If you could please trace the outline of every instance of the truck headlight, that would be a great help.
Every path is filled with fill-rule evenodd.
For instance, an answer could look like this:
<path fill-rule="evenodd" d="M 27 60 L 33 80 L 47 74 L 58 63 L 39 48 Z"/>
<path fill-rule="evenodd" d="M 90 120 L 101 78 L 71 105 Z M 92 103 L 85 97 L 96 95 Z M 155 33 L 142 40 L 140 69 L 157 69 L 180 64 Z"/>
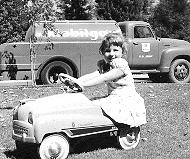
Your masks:
<path fill-rule="evenodd" d="M 32 112 L 29 112 L 28 117 L 28 123 L 33 124 L 33 117 Z"/>

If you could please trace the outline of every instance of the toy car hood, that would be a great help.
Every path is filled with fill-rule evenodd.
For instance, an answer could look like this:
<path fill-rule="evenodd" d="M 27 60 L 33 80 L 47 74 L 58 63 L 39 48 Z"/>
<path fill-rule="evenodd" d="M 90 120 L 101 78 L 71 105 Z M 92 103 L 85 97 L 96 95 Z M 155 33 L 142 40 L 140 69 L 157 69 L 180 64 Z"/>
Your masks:
<path fill-rule="evenodd" d="M 92 104 L 89 99 L 85 97 L 82 93 L 62 93 L 64 94 L 59 94 L 51 96 L 44 97 L 37 99 L 30 99 L 21 101 L 22 105 L 19 109 L 20 113 L 21 113 L 22 110 L 22 113 L 29 112 L 29 111 L 34 113 L 37 114 L 44 114 L 50 112 L 52 112 L 58 110 L 68 110 L 74 108 L 72 107 L 76 108 L 74 109 L 83 108 Z"/>
<path fill-rule="evenodd" d="M 53 120 L 56 118 L 62 119 L 60 118 L 68 118 L 67 123 L 72 120 L 80 124 L 77 125 L 81 125 L 81 123 L 89 123 L 88 119 L 89 120 L 94 121 L 90 123 L 94 123 L 95 120 L 98 125 L 101 124 L 105 123 L 109 124 L 111 123 L 110 119 L 109 119 L 103 115 L 102 110 L 100 106 L 96 105 L 92 102 L 84 95 L 81 93 L 62 93 L 64 94 L 60 94 L 41 98 L 32 100 L 32 99 L 22 104 L 21 105 L 18 110 L 18 120 L 27 122 L 28 121 L 28 117 L 30 113 L 32 114 L 34 121 L 40 118 L 44 120 L 46 118 Z"/>

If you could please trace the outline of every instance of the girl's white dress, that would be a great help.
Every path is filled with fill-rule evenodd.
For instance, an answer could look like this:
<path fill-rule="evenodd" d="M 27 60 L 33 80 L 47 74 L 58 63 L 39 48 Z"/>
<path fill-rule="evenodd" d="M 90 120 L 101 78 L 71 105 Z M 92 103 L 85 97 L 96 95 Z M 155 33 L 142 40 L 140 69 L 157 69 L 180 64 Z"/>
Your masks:
<path fill-rule="evenodd" d="M 96 104 L 100 105 L 107 115 L 108 115 L 117 122 L 120 123 L 128 124 L 132 127 L 139 126 L 146 123 L 146 111 L 143 98 L 136 92 L 133 77 L 127 62 L 125 59 L 121 58 L 116 58 L 110 63 L 111 69 L 114 68 L 118 68 L 122 70 L 124 74 L 124 76 L 120 78 L 113 81 L 109 82 L 106 83 L 108 87 L 108 95 L 107 97 L 92 101 Z"/>

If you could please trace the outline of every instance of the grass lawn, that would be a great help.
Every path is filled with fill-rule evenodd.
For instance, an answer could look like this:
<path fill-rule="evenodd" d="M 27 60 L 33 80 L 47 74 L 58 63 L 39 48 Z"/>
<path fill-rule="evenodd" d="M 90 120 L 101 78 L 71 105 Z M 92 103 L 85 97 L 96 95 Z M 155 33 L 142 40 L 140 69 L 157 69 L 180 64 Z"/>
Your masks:
<path fill-rule="evenodd" d="M 186 84 L 182 85 L 169 83 L 136 83 L 137 90 L 145 100 L 148 124 L 141 126 L 141 139 L 139 144 L 135 149 L 128 151 L 118 149 L 114 138 L 98 137 L 92 138 L 79 143 L 77 148 L 69 155 L 68 159 L 115 159 L 190 159 L 190 88 L 190 84 Z M 5 88 L 0 90 L 0 135 L 0 159 L 19 159 L 30 158 L 36 159 L 35 154 L 34 156 L 18 155 L 15 149 L 14 141 L 11 136 L 12 130 L 12 109 L 20 99 L 29 98 L 35 98 L 60 93 L 62 90 L 58 87 L 47 87 L 27 88 L 21 87 L 23 88 Z M 94 96 L 100 96 L 106 93 L 105 86 L 99 86 L 99 87 L 87 89 L 84 93 L 90 98 Z"/>

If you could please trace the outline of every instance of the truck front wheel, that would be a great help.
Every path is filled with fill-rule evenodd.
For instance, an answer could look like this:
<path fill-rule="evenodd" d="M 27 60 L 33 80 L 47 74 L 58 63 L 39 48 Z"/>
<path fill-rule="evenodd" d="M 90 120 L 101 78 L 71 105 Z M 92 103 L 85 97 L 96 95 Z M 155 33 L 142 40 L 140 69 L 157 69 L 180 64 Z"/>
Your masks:
<path fill-rule="evenodd" d="M 176 83 L 188 83 L 190 80 L 190 64 L 187 60 L 183 59 L 178 59 L 174 61 L 171 64 L 169 74 L 169 78 L 171 82 Z"/>
<path fill-rule="evenodd" d="M 41 80 L 43 84 L 56 84 L 60 82 L 58 78 L 58 76 L 60 73 L 64 73 L 69 75 L 72 76 L 73 76 L 73 71 L 69 64 L 66 63 L 62 61 L 54 61 L 52 62 L 45 66 L 46 67 L 42 70 L 41 75 Z"/>

